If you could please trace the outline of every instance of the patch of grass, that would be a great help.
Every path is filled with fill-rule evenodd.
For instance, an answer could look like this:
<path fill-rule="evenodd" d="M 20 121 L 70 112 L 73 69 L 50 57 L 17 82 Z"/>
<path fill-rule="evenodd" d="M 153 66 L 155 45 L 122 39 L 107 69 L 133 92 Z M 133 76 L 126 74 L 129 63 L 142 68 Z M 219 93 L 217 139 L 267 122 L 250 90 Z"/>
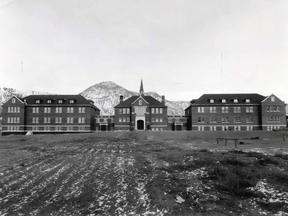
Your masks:
<path fill-rule="evenodd" d="M 266 210 L 274 214 L 280 212 L 278 211 L 282 211 L 287 212 L 288 210 L 287 204 L 284 202 L 273 202 L 275 203 L 268 202 L 258 201 L 257 203 L 261 208 Z"/>
<path fill-rule="evenodd" d="M 216 165 L 210 170 L 209 175 L 211 179 L 217 181 L 216 188 L 230 193 L 236 195 L 246 197 L 251 197 L 253 194 L 249 191 L 245 190 L 249 187 L 254 187 L 261 177 L 261 174 L 255 169 L 248 167 L 240 167 L 242 166 L 234 167 L 227 167 L 229 166 L 224 167 L 220 165 Z"/>

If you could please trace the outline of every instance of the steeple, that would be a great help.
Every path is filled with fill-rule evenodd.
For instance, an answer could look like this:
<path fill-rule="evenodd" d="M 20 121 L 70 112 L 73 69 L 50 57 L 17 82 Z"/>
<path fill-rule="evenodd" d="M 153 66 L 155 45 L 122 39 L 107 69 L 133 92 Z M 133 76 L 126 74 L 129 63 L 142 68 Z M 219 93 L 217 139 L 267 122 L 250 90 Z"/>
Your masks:
<path fill-rule="evenodd" d="M 142 78 L 141 78 L 140 91 L 140 95 L 143 95 L 144 94 L 143 83 Z"/>

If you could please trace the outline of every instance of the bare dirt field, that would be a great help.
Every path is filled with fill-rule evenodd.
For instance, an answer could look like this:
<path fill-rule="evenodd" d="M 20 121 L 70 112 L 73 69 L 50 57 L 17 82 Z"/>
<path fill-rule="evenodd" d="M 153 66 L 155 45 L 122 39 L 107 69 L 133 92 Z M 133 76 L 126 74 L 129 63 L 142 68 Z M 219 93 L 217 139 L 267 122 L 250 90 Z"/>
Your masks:
<path fill-rule="evenodd" d="M 136 215 L 267 215 L 288 215 L 288 140 L 283 140 L 283 132 L 189 132 L 102 132 L 87 134 L 77 134 L 18 136 L 0 136 L 0 215 Z M 228 140 L 227 146 L 221 141 L 218 145 L 215 138 L 239 138 L 236 150 L 233 140 Z"/>

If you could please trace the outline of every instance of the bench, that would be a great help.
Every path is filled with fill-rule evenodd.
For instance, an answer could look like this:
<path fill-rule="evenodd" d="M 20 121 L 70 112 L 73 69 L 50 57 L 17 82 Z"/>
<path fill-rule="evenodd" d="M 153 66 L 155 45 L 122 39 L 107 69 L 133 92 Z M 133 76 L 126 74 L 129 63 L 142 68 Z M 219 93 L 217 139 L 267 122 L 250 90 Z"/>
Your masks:
<path fill-rule="evenodd" d="M 225 141 L 225 146 L 227 146 L 227 141 L 230 140 L 234 140 L 235 146 L 236 149 L 237 147 L 237 143 L 238 139 L 234 138 L 216 138 L 217 142 L 218 145 L 220 142 L 221 141 Z"/>

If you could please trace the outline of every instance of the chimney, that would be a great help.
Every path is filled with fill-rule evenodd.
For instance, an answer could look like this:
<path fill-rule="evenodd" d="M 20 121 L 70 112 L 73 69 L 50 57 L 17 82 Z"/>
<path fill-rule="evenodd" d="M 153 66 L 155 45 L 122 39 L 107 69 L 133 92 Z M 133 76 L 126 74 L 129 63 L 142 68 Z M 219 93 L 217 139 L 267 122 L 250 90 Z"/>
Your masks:
<path fill-rule="evenodd" d="M 163 94 L 162 98 L 162 102 L 165 106 L 165 96 Z"/>
<path fill-rule="evenodd" d="M 123 95 L 120 95 L 120 102 L 124 101 L 123 100 Z"/>

